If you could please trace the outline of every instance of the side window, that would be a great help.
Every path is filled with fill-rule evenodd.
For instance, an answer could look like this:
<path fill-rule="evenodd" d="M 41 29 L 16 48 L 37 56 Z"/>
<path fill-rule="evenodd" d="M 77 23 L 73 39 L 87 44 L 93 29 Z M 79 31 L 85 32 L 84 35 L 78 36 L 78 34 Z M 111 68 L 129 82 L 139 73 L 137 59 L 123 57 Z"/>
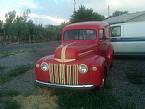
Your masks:
<path fill-rule="evenodd" d="M 101 40 L 105 38 L 105 34 L 103 33 L 105 33 L 104 29 L 101 29 L 99 32 L 99 39 Z"/>
<path fill-rule="evenodd" d="M 115 27 L 111 27 L 111 37 L 117 37 L 121 36 L 121 26 L 113 26 Z"/>

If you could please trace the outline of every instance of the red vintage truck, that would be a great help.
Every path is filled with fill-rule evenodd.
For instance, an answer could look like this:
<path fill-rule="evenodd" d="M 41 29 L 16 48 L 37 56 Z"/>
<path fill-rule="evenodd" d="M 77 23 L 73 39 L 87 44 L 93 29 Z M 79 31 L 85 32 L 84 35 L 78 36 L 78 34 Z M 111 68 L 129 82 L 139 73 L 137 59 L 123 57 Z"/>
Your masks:
<path fill-rule="evenodd" d="M 112 60 L 113 50 L 110 40 L 109 35 L 109 28 L 110 28 L 109 24 L 103 22 L 91 21 L 89 22 L 84 22 L 71 24 L 65 27 L 64 28 L 61 34 L 61 45 L 56 48 L 55 53 L 52 55 L 46 56 L 38 60 L 36 64 L 35 71 L 36 83 L 40 85 L 45 85 L 49 87 L 78 88 L 87 88 L 102 87 L 104 86 L 108 69 L 112 64 Z"/>

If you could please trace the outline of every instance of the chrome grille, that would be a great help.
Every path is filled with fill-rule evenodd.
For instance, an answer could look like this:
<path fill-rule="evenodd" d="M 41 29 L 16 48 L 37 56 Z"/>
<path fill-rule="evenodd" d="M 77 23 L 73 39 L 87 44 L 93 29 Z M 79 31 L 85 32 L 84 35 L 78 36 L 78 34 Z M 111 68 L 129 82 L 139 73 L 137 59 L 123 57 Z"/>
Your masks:
<path fill-rule="evenodd" d="M 59 64 L 49 64 L 49 70 L 50 82 L 53 83 L 57 84 L 72 85 L 77 85 L 78 83 L 78 66 L 77 64 L 73 65 Z"/>

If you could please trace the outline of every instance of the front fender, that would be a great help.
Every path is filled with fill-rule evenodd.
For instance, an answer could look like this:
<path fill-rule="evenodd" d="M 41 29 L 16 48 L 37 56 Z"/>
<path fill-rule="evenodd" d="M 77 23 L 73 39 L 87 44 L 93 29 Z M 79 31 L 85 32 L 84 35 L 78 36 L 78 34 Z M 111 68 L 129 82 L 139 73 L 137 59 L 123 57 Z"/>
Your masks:
<path fill-rule="evenodd" d="M 95 58 L 93 62 L 92 60 L 92 62 L 89 67 L 90 67 L 90 73 L 89 71 L 90 75 L 90 83 L 96 86 L 101 86 L 102 84 L 102 78 L 103 80 L 105 73 L 104 75 L 104 70 L 106 69 L 104 69 L 106 65 L 106 61 L 104 57 L 100 56 L 99 55 L 96 59 Z M 96 67 L 97 69 L 95 72 L 93 69 L 93 67 Z"/>
<path fill-rule="evenodd" d="M 35 75 L 35 79 L 38 80 L 45 82 L 49 82 L 48 81 L 50 77 L 49 76 L 49 72 L 47 71 L 48 72 L 43 72 L 45 71 L 41 70 L 41 66 L 40 68 L 42 62 L 46 62 L 47 63 L 51 60 L 53 60 L 54 56 L 55 55 L 48 55 L 50 56 L 46 56 L 40 59 L 36 62 L 36 65 L 34 69 Z"/>

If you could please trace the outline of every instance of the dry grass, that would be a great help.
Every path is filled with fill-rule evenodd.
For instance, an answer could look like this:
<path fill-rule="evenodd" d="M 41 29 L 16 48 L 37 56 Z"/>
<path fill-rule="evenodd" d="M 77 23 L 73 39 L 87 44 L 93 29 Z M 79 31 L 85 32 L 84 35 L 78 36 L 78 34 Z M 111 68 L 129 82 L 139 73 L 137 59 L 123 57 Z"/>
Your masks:
<path fill-rule="evenodd" d="M 0 90 L 0 109 L 19 109 L 20 107 L 20 105 L 17 101 L 13 100 L 13 97 L 18 95 L 18 92 L 13 90 Z"/>
<path fill-rule="evenodd" d="M 43 93 L 39 95 L 35 95 L 27 96 L 28 97 L 20 95 L 15 97 L 14 96 L 14 100 L 16 100 L 20 105 L 21 103 L 21 109 L 57 109 L 58 107 L 57 103 L 56 105 L 57 99 L 57 97 L 56 96 L 52 96 L 51 97 L 50 92 L 43 92 Z"/>

